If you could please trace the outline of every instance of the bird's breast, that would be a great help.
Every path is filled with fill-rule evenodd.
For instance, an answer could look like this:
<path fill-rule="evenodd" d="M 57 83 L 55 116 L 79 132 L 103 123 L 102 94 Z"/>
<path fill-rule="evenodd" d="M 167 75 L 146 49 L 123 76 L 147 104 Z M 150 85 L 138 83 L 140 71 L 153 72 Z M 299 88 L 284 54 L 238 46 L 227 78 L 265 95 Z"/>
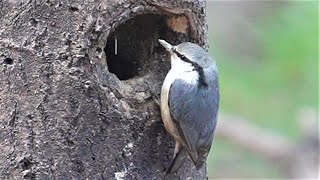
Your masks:
<path fill-rule="evenodd" d="M 172 84 L 176 78 L 176 73 L 175 75 L 174 71 L 170 70 L 167 75 L 162 86 L 161 95 L 161 114 L 162 120 L 166 129 L 175 139 L 179 138 L 175 123 L 172 121 L 169 106 L 169 96 L 170 88 Z"/>

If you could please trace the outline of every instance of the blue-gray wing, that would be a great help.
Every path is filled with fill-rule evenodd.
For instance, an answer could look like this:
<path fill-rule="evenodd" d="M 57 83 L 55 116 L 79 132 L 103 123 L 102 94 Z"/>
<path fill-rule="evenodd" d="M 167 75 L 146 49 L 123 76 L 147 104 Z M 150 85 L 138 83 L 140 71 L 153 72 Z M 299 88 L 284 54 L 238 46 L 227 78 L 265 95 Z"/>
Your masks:
<path fill-rule="evenodd" d="M 191 85 L 184 81 L 179 79 L 175 80 L 172 85 L 170 89 L 169 100 L 170 111 L 172 118 L 175 122 L 180 135 L 185 144 L 191 152 L 197 156 L 190 158 L 196 158 L 192 160 L 194 161 L 201 160 L 201 158 L 205 160 L 210 149 L 212 143 L 217 119 L 216 120 L 219 106 L 219 94 L 218 79 L 216 73 L 208 73 L 207 76 L 211 75 L 212 77 L 206 79 L 209 79 L 207 87 L 202 87 Z"/>

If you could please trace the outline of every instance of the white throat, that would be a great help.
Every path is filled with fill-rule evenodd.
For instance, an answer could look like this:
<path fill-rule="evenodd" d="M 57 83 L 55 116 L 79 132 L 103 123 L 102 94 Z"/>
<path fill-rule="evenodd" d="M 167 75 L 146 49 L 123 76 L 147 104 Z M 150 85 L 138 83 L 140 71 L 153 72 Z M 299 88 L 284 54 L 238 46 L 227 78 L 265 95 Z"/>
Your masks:
<path fill-rule="evenodd" d="M 174 54 L 171 57 L 171 68 L 168 74 L 168 76 L 170 72 L 175 79 L 180 79 L 188 83 L 188 84 L 192 84 L 196 85 L 198 83 L 199 75 L 198 73 L 190 63 L 183 61 L 178 57 Z"/>

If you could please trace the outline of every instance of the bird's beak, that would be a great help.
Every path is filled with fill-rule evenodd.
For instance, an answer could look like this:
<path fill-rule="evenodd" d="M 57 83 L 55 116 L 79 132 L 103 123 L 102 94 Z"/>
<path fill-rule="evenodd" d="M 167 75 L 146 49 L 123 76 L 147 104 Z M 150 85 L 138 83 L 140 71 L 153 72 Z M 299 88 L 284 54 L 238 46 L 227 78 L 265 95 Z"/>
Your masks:
<path fill-rule="evenodd" d="M 171 52 L 173 47 L 173 46 L 164 40 L 160 39 L 158 39 L 159 43 L 168 51 Z"/>

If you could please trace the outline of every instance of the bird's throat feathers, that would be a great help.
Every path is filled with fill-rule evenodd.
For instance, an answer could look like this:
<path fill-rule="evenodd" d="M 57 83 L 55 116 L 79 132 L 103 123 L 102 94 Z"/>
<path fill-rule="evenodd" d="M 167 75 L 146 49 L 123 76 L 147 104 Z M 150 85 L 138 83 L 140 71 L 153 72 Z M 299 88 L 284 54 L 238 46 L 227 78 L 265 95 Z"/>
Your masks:
<path fill-rule="evenodd" d="M 173 71 L 174 74 L 176 74 L 176 79 L 180 79 L 190 84 L 207 87 L 205 86 L 207 86 L 205 79 L 204 71 L 202 67 L 196 63 L 191 61 L 184 56 L 179 53 L 175 51 L 173 51 L 173 53 L 171 57 L 171 70 L 169 71 Z"/>

